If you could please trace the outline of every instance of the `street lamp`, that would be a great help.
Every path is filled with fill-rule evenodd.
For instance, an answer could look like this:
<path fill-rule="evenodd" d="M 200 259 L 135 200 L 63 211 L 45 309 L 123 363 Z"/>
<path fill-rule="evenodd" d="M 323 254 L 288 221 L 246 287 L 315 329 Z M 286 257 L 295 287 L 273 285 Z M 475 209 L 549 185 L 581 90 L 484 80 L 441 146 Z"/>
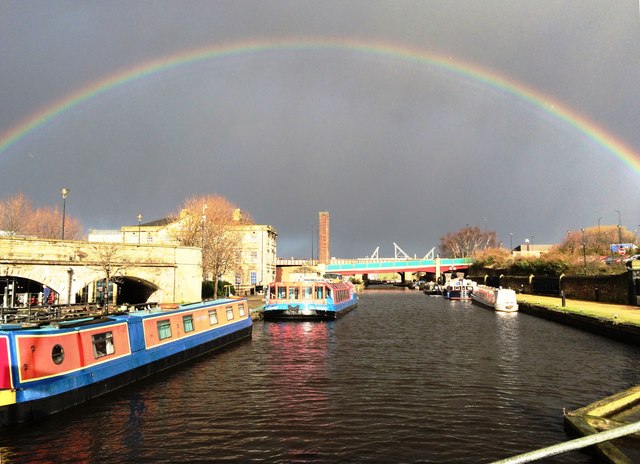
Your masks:
<path fill-rule="evenodd" d="M 582 235 L 582 240 L 583 254 L 584 264 L 585 274 L 587 273 L 587 269 L 586 250 L 585 231 L 585 229 L 583 228 L 581 229 Z"/>
<path fill-rule="evenodd" d="M 204 243 L 205 229 L 206 215 L 206 211 L 207 207 L 206 203 L 203 203 L 202 208 L 202 214 L 201 218 L 202 222 L 202 238 L 201 236 L 202 244 L 202 248 L 204 251 Z"/>
<path fill-rule="evenodd" d="M 530 242 L 528 238 L 526 238 L 525 241 L 527 249 L 527 254 L 530 250 Z"/>
<path fill-rule="evenodd" d="M 140 212 L 137 216 L 138 224 L 138 244 L 142 243 L 141 242 L 141 222 L 143 218 L 143 216 Z"/>
<path fill-rule="evenodd" d="M 614 210 L 617 212 L 619 221 L 618 224 L 618 239 L 619 243 L 622 243 L 621 232 L 621 215 L 619 210 Z"/>
<path fill-rule="evenodd" d="M 513 254 L 513 233 L 508 234 L 510 235 L 510 254 Z"/>
<path fill-rule="evenodd" d="M 66 209 L 66 199 L 69 193 L 70 193 L 70 189 L 64 187 L 60 189 L 60 192 L 62 196 L 63 202 L 62 220 L 61 235 L 61 239 L 64 240 L 65 219 Z"/>

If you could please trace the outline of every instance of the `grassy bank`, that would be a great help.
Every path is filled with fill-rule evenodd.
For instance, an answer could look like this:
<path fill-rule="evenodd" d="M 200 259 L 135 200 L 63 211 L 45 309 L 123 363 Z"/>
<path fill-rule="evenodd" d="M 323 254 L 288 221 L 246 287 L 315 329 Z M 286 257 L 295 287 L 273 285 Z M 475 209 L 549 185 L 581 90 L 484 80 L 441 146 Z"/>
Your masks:
<path fill-rule="evenodd" d="M 518 294 L 518 303 L 526 303 L 545 307 L 553 311 L 576 314 L 613 322 L 640 326 L 640 307 L 625 305 L 621 305 L 580 300 L 566 299 L 564 308 L 562 305 L 562 299 L 558 297 L 543 296 L 524 294 Z"/>

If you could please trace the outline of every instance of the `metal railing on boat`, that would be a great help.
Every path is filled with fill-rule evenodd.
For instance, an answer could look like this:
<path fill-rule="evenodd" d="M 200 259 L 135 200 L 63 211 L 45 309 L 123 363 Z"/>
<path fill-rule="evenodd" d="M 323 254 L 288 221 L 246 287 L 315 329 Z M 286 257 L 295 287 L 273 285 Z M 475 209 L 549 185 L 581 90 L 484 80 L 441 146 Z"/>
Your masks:
<path fill-rule="evenodd" d="M 493 462 L 492 464 L 515 464 L 526 463 L 580 449 L 608 441 L 625 436 L 640 432 L 640 421 L 612 429 L 592 434 L 565 442 L 522 454 L 505 459 Z"/>

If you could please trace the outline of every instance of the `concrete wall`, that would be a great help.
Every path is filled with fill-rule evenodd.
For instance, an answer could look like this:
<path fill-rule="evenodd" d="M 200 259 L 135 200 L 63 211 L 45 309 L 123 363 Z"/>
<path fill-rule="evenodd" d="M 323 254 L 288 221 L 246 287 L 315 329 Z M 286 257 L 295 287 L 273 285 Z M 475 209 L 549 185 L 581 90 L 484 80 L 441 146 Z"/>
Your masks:
<path fill-rule="evenodd" d="M 561 286 L 567 298 L 623 304 L 629 304 L 629 278 L 627 274 L 622 274 L 618 275 L 588 276 L 564 276 L 561 281 Z"/>

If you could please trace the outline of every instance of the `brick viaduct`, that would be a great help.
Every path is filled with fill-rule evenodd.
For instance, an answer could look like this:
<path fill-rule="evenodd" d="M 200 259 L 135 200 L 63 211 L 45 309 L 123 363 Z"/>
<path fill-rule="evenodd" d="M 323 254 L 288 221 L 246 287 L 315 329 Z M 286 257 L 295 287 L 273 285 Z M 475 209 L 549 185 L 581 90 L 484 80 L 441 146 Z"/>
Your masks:
<path fill-rule="evenodd" d="M 20 278 L 29 279 L 49 287 L 58 293 L 59 304 L 75 303 L 85 287 L 93 288 L 93 283 L 105 279 L 106 274 L 105 267 L 109 266 L 117 279 L 120 294 L 131 298 L 127 303 L 158 302 L 191 302 L 201 300 L 202 257 L 200 248 L 164 245 L 138 245 L 7 237 L 0 237 L 0 279 Z"/>

